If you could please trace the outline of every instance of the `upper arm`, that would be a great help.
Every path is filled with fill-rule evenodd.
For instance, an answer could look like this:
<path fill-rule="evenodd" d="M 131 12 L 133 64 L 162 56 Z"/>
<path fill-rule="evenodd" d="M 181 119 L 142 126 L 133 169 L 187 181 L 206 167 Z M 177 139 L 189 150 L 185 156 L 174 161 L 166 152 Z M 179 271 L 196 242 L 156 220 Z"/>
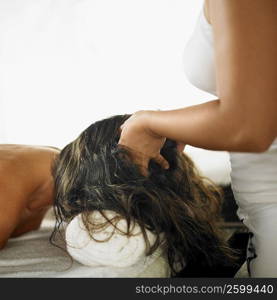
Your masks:
<path fill-rule="evenodd" d="M 1 211 L 0 214 L 0 249 L 4 247 L 9 238 L 16 227 L 18 218 L 19 218 L 19 214 L 17 209 L 13 209 L 9 208 L 8 210 Z M 0 211 L 2 208 L 2 206 L 0 206 Z"/>
<path fill-rule="evenodd" d="M 212 24 L 214 33 L 217 89 L 218 89 L 218 95 L 222 103 L 222 109 L 226 111 L 231 112 L 229 121 L 237 122 L 238 126 L 242 126 L 270 144 L 276 136 L 277 130 L 277 13 L 277 0 L 213 0 L 208 3 L 210 20 Z"/>
<path fill-rule="evenodd" d="M 7 241 L 13 232 L 17 225 L 21 216 L 22 212 L 24 209 L 26 204 L 25 201 L 25 197 L 23 192 L 21 188 L 15 184 L 13 184 L 12 180 L 8 183 L 3 180 L 0 185 L 0 249 L 4 247 Z"/>

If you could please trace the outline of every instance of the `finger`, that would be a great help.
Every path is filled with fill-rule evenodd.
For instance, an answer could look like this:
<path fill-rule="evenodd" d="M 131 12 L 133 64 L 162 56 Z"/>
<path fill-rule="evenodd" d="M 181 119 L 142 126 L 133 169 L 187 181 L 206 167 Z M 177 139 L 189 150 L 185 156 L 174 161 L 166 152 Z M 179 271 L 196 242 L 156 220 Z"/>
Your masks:
<path fill-rule="evenodd" d="M 167 169 L 169 168 L 169 164 L 165 158 L 161 155 L 160 154 L 158 155 L 152 159 L 159 164 L 162 168 Z"/>
<path fill-rule="evenodd" d="M 132 162 L 136 165 L 137 165 L 139 169 L 141 174 L 146 177 L 148 176 L 148 170 L 149 160 L 151 159 L 144 154 L 140 152 L 134 150 L 125 146 L 122 146 L 126 149 L 127 149 L 131 157 Z"/>
<path fill-rule="evenodd" d="M 148 160 L 136 158 L 137 159 L 133 159 L 133 163 L 138 166 L 140 172 L 143 176 L 147 177 L 149 172 L 148 171 L 149 158 Z"/>
<path fill-rule="evenodd" d="M 144 166 L 140 166 L 139 169 L 140 169 L 140 173 L 144 176 L 147 177 L 148 175 L 148 168 L 147 168 Z"/>

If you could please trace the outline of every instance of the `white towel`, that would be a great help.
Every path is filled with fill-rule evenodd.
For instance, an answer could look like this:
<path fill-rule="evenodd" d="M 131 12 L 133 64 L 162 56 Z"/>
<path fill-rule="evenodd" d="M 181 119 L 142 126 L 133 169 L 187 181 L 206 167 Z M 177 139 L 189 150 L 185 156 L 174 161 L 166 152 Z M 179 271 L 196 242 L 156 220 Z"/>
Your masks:
<path fill-rule="evenodd" d="M 4 277 L 13 278 L 39 278 L 92 278 L 139 278 L 137 277 L 147 278 L 170 277 L 170 269 L 166 259 L 156 250 L 153 255 L 147 256 L 145 260 L 139 262 L 132 266 L 124 268 L 102 266 L 94 267 L 86 266 L 74 260 L 72 265 L 67 254 L 61 249 L 53 245 L 48 241 L 54 227 L 54 221 L 50 222 L 44 222 L 39 230 L 30 232 L 16 238 L 10 238 L 7 245 L 0 253 L 0 278 Z M 62 236 L 58 235 L 54 242 L 62 246 L 64 245 Z"/>
<path fill-rule="evenodd" d="M 146 261 L 146 244 L 138 224 L 133 222 L 131 225 L 132 231 L 132 236 L 128 236 L 123 233 L 127 231 L 127 223 L 125 219 L 121 219 L 116 225 L 118 230 L 114 228 L 114 226 L 110 224 L 105 228 L 94 233 L 92 238 L 87 231 L 82 220 L 81 214 L 79 214 L 67 226 L 65 234 L 66 234 L 67 250 L 74 259 L 83 265 L 92 266 L 126 267 L 134 265 L 140 262 L 143 263 Z M 91 222 L 100 224 L 105 222 L 105 218 L 98 211 L 94 211 L 89 217 Z M 147 230 L 146 231 L 150 245 L 152 245 L 157 237 L 151 232 Z M 118 215 L 114 212 L 110 211 L 103 211 L 109 220 Z M 108 239 L 106 242 L 97 242 L 100 241 Z M 161 253 L 161 249 L 155 251 Z"/>

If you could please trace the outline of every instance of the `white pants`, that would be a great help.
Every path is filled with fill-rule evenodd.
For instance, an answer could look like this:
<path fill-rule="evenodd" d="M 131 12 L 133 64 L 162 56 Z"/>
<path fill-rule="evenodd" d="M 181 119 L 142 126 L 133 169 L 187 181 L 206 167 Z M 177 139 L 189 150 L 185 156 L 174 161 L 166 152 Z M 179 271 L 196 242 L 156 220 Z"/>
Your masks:
<path fill-rule="evenodd" d="M 276 138 L 269 150 L 263 153 L 256 154 L 248 153 L 230 153 L 230 157 L 232 170 L 231 173 L 232 187 L 235 198 L 239 208 L 237 213 L 239 217 L 249 229 L 251 238 L 250 237 L 248 248 L 248 264 L 249 272 L 251 277 L 277 277 L 277 184 L 277 140 Z"/>

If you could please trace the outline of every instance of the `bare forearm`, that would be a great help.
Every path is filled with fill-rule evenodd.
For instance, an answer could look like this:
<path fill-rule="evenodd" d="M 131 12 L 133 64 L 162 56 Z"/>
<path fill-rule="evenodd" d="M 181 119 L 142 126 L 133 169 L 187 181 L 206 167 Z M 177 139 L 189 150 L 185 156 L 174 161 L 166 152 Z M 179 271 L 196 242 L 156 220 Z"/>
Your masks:
<path fill-rule="evenodd" d="M 246 152 L 259 152 L 263 151 L 263 144 L 259 146 L 257 141 L 252 139 L 250 130 L 244 125 L 244 121 L 242 116 L 229 111 L 222 107 L 220 100 L 215 100 L 206 103 L 176 110 L 166 111 L 152 111 L 149 113 L 148 126 L 151 131 L 156 134 L 197 147 L 213 150 L 220 150 Z"/>

